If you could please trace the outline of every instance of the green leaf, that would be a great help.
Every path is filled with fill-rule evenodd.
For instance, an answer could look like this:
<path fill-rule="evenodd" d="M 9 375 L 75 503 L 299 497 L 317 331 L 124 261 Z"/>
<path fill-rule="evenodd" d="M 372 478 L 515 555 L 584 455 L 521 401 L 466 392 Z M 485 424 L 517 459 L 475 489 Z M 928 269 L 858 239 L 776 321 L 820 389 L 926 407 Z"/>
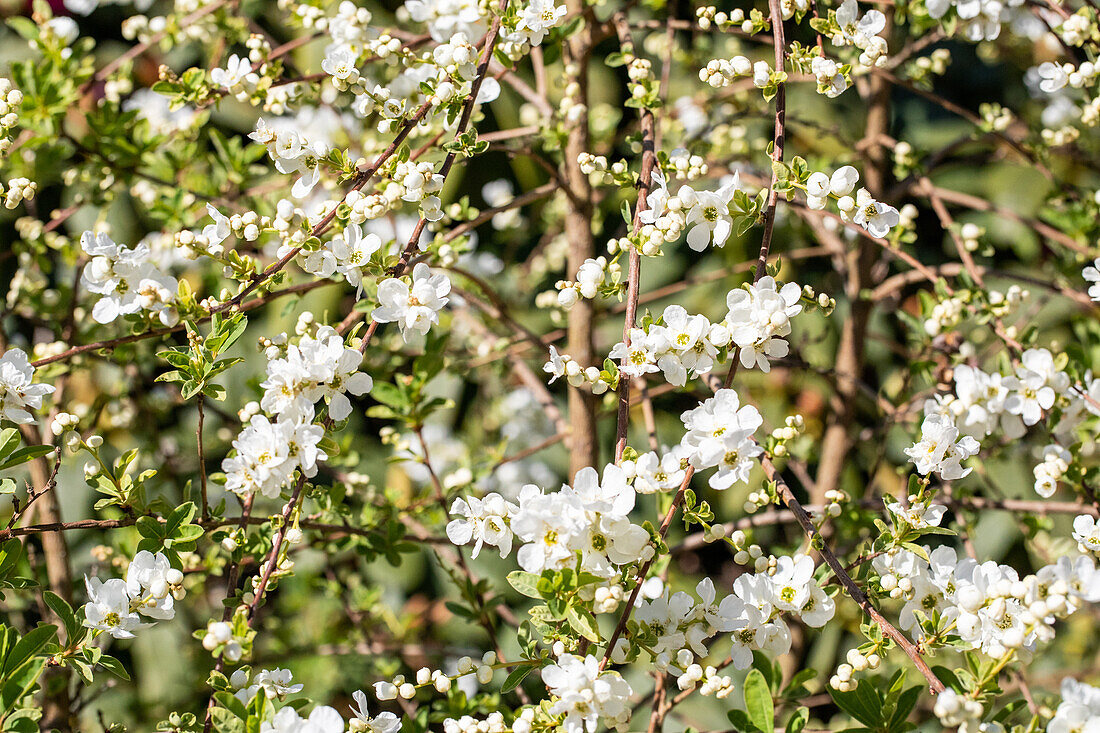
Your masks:
<path fill-rule="evenodd" d="M 126 681 L 130 680 L 129 674 L 119 660 L 109 655 L 102 655 L 98 661 L 99 665 L 112 674 Z"/>
<path fill-rule="evenodd" d="M 505 680 L 500 690 L 501 694 L 507 693 L 517 688 L 520 684 L 536 667 L 535 665 L 523 665 L 511 671 Z"/>
<path fill-rule="evenodd" d="M 517 591 L 523 595 L 532 598 L 541 598 L 537 588 L 539 576 L 532 573 L 521 571 L 513 571 L 508 574 L 507 579 L 510 585 Z"/>
<path fill-rule="evenodd" d="M 805 727 L 809 718 L 809 709 L 803 706 L 796 709 L 787 722 L 785 729 L 787 733 L 800 733 Z"/>
<path fill-rule="evenodd" d="M 43 598 L 48 607 L 55 613 L 62 622 L 65 628 L 67 641 L 71 644 L 81 631 L 82 627 L 75 614 L 72 608 L 65 600 L 55 593 L 47 590 L 43 594 Z"/>
<path fill-rule="evenodd" d="M 601 640 L 595 618 L 590 612 L 585 609 L 571 605 L 566 616 L 570 625 L 573 629 L 591 642 L 597 643 Z"/>
<path fill-rule="evenodd" d="M 764 733 L 774 733 L 774 707 L 769 686 L 763 674 L 757 669 L 752 669 L 746 677 L 744 685 L 744 696 L 746 711 L 753 725 Z"/>
<path fill-rule="evenodd" d="M 52 453 L 56 450 L 54 446 L 46 445 L 37 445 L 35 446 L 28 446 L 15 451 L 0 466 L 0 470 L 4 470 L 27 462 Z"/>
<path fill-rule="evenodd" d="M 30 661 L 39 651 L 56 638 L 57 626 L 48 624 L 44 624 L 27 633 L 8 653 L 4 660 L 3 671 L 3 677 L 6 678 L 10 676 L 22 666 Z"/>

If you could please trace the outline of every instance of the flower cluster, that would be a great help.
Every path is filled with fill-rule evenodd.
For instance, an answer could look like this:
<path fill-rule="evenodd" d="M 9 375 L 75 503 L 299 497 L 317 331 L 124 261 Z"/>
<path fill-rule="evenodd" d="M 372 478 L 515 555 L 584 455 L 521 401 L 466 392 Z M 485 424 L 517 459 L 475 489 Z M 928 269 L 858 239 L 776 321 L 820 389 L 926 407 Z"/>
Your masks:
<path fill-rule="evenodd" d="M 976 649 L 996 659 L 1011 651 L 1033 652 L 1039 642 L 1053 639 L 1055 622 L 1072 614 L 1085 602 L 1094 603 L 1100 600 L 1100 571 L 1088 556 L 1064 557 L 1032 574 L 1022 577 L 1012 567 L 991 561 L 981 562 L 968 557 L 959 560 L 953 547 L 941 547 L 934 549 L 924 548 L 927 560 L 908 550 L 896 550 L 873 559 L 873 566 L 880 575 L 879 584 L 890 596 L 905 600 L 899 619 L 902 628 L 920 638 L 936 635 L 942 638 L 945 629 L 953 627 L 959 638 L 959 649 Z"/>
<path fill-rule="evenodd" d="M 399 278 L 390 278 L 381 282 L 378 287 L 379 306 L 371 312 L 371 320 L 381 323 L 397 322 L 403 338 L 407 341 L 410 332 L 425 336 L 432 325 L 438 323 L 440 310 L 447 304 L 451 286 L 449 278 L 443 273 L 433 274 L 425 263 L 418 263 L 412 270 L 411 283 Z"/>
<path fill-rule="evenodd" d="M 81 236 L 81 248 L 91 259 L 82 272 L 81 285 L 88 291 L 102 296 L 94 305 L 92 315 L 96 322 L 104 324 L 111 323 L 121 315 L 130 315 L 143 311 L 154 313 L 164 325 L 171 326 L 178 322 L 179 316 L 174 304 L 179 286 L 175 278 L 163 272 L 152 259 L 149 246 L 142 241 L 133 248 L 115 244 L 107 234 L 88 231 Z"/>
<path fill-rule="evenodd" d="M 563 726 L 566 733 L 595 733 L 599 722 L 609 727 L 619 727 L 628 723 L 632 710 L 631 697 L 633 691 L 628 683 L 617 672 L 600 670 L 599 660 L 591 655 L 583 657 L 572 654 L 564 654 L 558 657 L 556 664 L 545 667 L 541 673 L 549 691 L 552 696 L 549 711 L 551 715 L 564 715 Z"/>
<path fill-rule="evenodd" d="M 713 324 L 702 314 L 690 314 L 680 305 L 667 306 L 658 320 L 630 330 L 627 339 L 615 345 L 607 356 L 619 364 L 620 373 L 633 377 L 660 372 L 671 385 L 683 386 L 690 379 L 707 374 L 725 359 L 728 349 L 735 347 L 741 365 L 747 368 L 757 367 L 764 373 L 770 372 L 771 360 L 789 355 L 789 345 L 785 338 L 791 334 L 791 319 L 802 312 L 802 290 L 797 284 L 787 283 L 781 286 L 769 275 L 729 292 L 726 299 L 728 310 L 724 320 Z M 550 383 L 564 376 L 572 386 L 586 385 L 597 395 L 615 386 L 617 376 L 593 367 L 584 368 L 567 355 L 559 354 L 555 347 L 550 346 L 550 359 L 544 366 L 544 371 L 551 376 Z"/>
<path fill-rule="evenodd" d="M 1093 731 L 1100 727 L 1100 689 L 1067 677 L 1062 680 L 1061 687 L 1062 700 L 1047 726 L 1047 733 L 1069 733 L 1073 731 Z"/>
<path fill-rule="evenodd" d="M 309 195 L 320 179 L 321 161 L 329 154 L 330 146 L 325 140 L 308 140 L 295 129 L 281 129 L 277 131 L 267 126 L 263 118 L 258 118 L 254 132 L 250 133 L 249 138 L 266 147 L 269 155 L 279 172 L 287 175 L 302 173 L 291 188 L 291 194 L 296 198 L 302 199 Z"/>
<path fill-rule="evenodd" d="M 187 594 L 182 586 L 184 576 L 180 570 L 173 568 L 165 555 L 142 550 L 136 554 L 127 567 L 125 579 L 114 578 L 103 581 L 96 577 L 84 577 L 89 600 L 84 609 L 84 625 L 101 633 L 106 632 L 117 639 L 129 639 L 135 636 L 134 632 L 159 620 L 170 620 L 175 616 L 174 600 L 180 600 Z"/>
<path fill-rule="evenodd" d="M 812 173 L 806 183 L 807 204 L 810 208 L 820 210 L 825 208 L 830 198 L 835 199 L 842 218 L 861 227 L 875 237 L 886 237 L 892 228 L 898 225 L 900 218 L 898 210 L 887 204 L 877 201 L 866 188 L 854 189 L 859 179 L 859 174 L 853 166 L 843 166 L 829 175 L 819 172 Z"/>
<path fill-rule="evenodd" d="M 352 407 L 347 394 L 358 396 L 370 391 L 373 385 L 372 377 L 358 370 L 364 356 L 356 349 L 346 346 L 342 337 L 330 326 L 320 326 L 314 335 L 304 335 L 297 344 L 286 345 L 284 349 L 276 345 L 268 347 L 267 379 L 260 385 L 265 391 L 260 405 L 266 413 L 288 419 L 309 422 L 313 421 L 315 404 L 323 399 L 329 405 L 329 417 L 337 421 L 346 419 L 351 413 Z"/>

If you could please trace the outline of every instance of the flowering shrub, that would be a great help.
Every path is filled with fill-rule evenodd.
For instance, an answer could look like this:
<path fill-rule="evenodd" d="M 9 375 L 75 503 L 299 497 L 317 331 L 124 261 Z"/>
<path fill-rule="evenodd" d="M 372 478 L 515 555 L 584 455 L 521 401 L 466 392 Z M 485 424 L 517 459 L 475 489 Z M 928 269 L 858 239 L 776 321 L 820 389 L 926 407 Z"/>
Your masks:
<path fill-rule="evenodd" d="M 954 727 L 968 733 L 1100 732 L 1097 614 L 1100 601 L 1100 319 L 1099 6 L 1053 0 L 777 0 L 734 7 L 605 0 L 407 0 L 404 4 L 319 0 L 37 0 L 7 4 L 0 75 L 0 265 L 6 282 L 0 324 L 0 731 L 142 730 L 237 733 L 595 733 L 598 729 L 902 732 Z"/>

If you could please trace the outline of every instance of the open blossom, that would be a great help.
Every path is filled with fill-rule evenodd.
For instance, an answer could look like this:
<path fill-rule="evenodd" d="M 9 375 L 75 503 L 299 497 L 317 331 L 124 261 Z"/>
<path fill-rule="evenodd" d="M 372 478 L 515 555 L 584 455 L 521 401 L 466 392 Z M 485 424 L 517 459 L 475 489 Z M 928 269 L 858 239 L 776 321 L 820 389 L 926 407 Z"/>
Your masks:
<path fill-rule="evenodd" d="M 925 417 L 921 427 L 921 439 L 909 448 L 904 451 L 916 465 L 916 470 L 924 476 L 936 471 L 943 480 L 953 480 L 963 478 L 973 469 L 961 467 L 961 461 L 976 454 L 981 446 L 972 436 L 959 437 L 959 431 L 951 420 L 941 415 L 932 414 Z"/>
<path fill-rule="evenodd" d="M 103 296 L 94 305 L 92 315 L 95 321 L 102 324 L 111 323 L 121 315 L 130 315 L 146 310 L 156 313 L 163 324 L 170 326 L 178 322 L 179 318 L 174 306 L 178 288 L 176 279 L 162 272 L 151 260 L 149 246 L 143 242 L 131 248 L 115 244 L 106 234 L 87 231 L 81 237 L 81 247 L 91 258 L 82 271 L 81 284 L 89 292 Z"/>
<path fill-rule="evenodd" d="M 369 716 L 367 698 L 364 692 L 359 689 L 351 694 L 356 704 L 352 709 L 353 716 L 349 722 L 349 733 L 397 733 L 401 726 L 401 722 L 397 715 L 389 711 L 382 712 L 375 716 Z"/>
<path fill-rule="evenodd" d="M 175 616 L 173 601 L 184 597 L 182 571 L 172 568 L 165 554 L 142 550 L 137 553 L 129 564 L 125 579 L 114 578 L 104 581 L 94 577 L 84 577 L 88 600 L 84 607 L 84 625 L 89 628 L 106 632 L 118 639 L 133 639 L 135 631 L 148 625 L 145 619 L 168 620 Z"/>
<path fill-rule="evenodd" d="M 227 61 L 225 69 L 215 68 L 210 73 L 210 78 L 213 83 L 231 92 L 238 92 L 243 85 L 248 75 L 252 73 L 252 66 L 247 57 L 242 58 L 233 53 Z"/>
<path fill-rule="evenodd" d="M 1100 522 L 1093 516 L 1082 514 L 1074 518 L 1072 536 L 1074 540 L 1078 542 L 1079 548 L 1082 552 L 1100 553 Z"/>
<path fill-rule="evenodd" d="M 887 504 L 887 509 L 906 524 L 915 529 L 921 529 L 932 526 L 938 526 L 947 510 L 946 506 L 924 502 L 914 502 L 906 506 L 898 502 L 891 502 Z"/>
<path fill-rule="evenodd" d="M 445 274 L 431 274 L 429 267 L 421 262 L 413 268 L 411 285 L 402 279 L 392 278 L 383 281 L 378 288 L 379 305 L 370 315 L 374 321 L 384 323 L 397 321 L 406 342 L 410 331 L 425 335 L 433 324 L 438 323 L 439 317 L 438 313 L 447 302 L 451 284 Z"/>
<path fill-rule="evenodd" d="M 783 338 L 791 333 L 790 319 L 802 311 L 800 302 L 801 289 L 797 284 L 787 283 L 780 288 L 772 277 L 766 276 L 755 283 L 730 291 L 727 297 L 728 312 L 725 321 L 733 342 L 738 346 L 741 365 L 747 368 L 757 365 L 765 373 L 770 371 L 769 358 L 783 358 L 789 353 L 789 345 Z"/>
<path fill-rule="evenodd" d="M 329 404 L 329 416 L 334 420 L 344 420 L 350 415 L 352 407 L 348 394 L 361 395 L 373 388 L 373 379 L 367 374 L 358 370 L 364 356 L 357 350 L 345 345 L 343 338 L 332 327 L 324 326 L 319 328 L 314 336 L 304 335 L 299 343 L 288 345 L 285 355 L 268 362 L 267 379 L 260 385 L 265 391 L 260 405 L 268 414 L 308 421 L 313 419 L 315 403 L 322 399 Z"/>
<path fill-rule="evenodd" d="M 686 430 L 680 444 L 685 450 L 692 465 L 699 469 L 715 466 L 722 462 L 730 452 L 744 450 L 743 442 L 750 437 L 764 421 L 758 410 L 750 405 L 741 406 L 736 392 L 731 389 L 720 389 L 715 395 L 692 410 L 685 412 L 680 416 Z"/>
<path fill-rule="evenodd" d="M 526 31 L 528 42 L 533 46 L 539 46 L 550 29 L 558 25 L 567 13 L 567 7 L 563 5 L 558 5 L 552 0 L 530 0 L 522 10 L 516 28 Z"/>
<path fill-rule="evenodd" d="M 502 558 L 511 552 L 513 535 L 510 525 L 510 515 L 518 511 L 518 507 L 506 501 L 500 494 L 493 492 L 482 498 L 473 497 L 457 498 L 452 505 L 450 513 L 460 517 L 449 521 L 446 530 L 448 539 L 456 545 L 464 545 L 475 539 L 475 544 L 471 557 L 476 558 L 484 544 L 497 547 Z"/>
<path fill-rule="evenodd" d="M 875 200 L 873 196 L 865 188 L 860 188 L 857 193 L 853 209 L 848 212 L 853 222 L 862 227 L 875 237 L 886 237 L 891 229 L 899 223 L 900 215 L 897 209 L 887 204 Z"/>
<path fill-rule="evenodd" d="M 1069 388 L 1070 382 L 1068 375 L 1056 368 L 1052 353 L 1045 349 L 1029 349 L 1024 352 L 1013 376 L 1005 377 L 1004 384 L 1011 391 L 1005 402 L 1005 408 L 1009 413 L 1020 416 L 1026 425 L 1034 425 L 1041 419 L 1043 411 L 1052 407 L 1058 394 L 1066 392 Z"/>
<path fill-rule="evenodd" d="M 739 178 L 735 175 L 732 181 L 716 191 L 693 191 L 685 186 L 678 194 L 684 204 L 689 207 L 686 221 L 688 246 L 695 251 L 702 251 L 712 243 L 718 247 L 724 246 L 732 232 L 733 220 L 729 210 L 734 194 L 739 188 Z"/>
<path fill-rule="evenodd" d="M 354 224 L 349 224 L 342 233 L 333 239 L 330 245 L 336 264 L 335 270 L 346 278 L 348 283 L 357 288 L 357 296 L 361 294 L 364 272 L 372 256 L 382 248 L 382 239 L 374 232 L 365 234 L 361 226 Z"/>
<path fill-rule="evenodd" d="M 260 733 L 345 733 L 345 722 L 337 710 L 328 706 L 316 706 L 307 717 L 303 718 L 295 708 L 288 706 L 280 709 L 271 720 L 262 722 L 260 726 Z"/>
<path fill-rule="evenodd" d="M 32 383 L 34 368 L 23 350 L 13 347 L 0 356 L 0 414 L 9 421 L 18 424 L 29 424 L 35 422 L 31 412 L 41 409 L 43 397 L 53 393 L 55 389 L 52 385 Z"/>
<path fill-rule="evenodd" d="M 226 475 L 226 489 L 244 497 L 257 492 L 274 499 L 290 482 L 296 470 L 301 469 L 306 478 L 315 475 L 318 461 L 327 460 L 327 455 L 317 446 L 324 434 L 324 427 L 290 419 L 280 419 L 273 422 L 263 415 L 254 415 L 232 444 L 236 454 L 223 460 L 222 469 Z"/>
<path fill-rule="evenodd" d="M 541 674 L 553 699 L 550 709 L 552 715 L 565 715 L 564 726 L 566 733 L 594 733 L 600 723 L 609 728 L 630 720 L 632 687 L 615 671 L 599 671 L 599 660 L 591 654 L 583 658 L 572 654 L 563 654 L 558 658 L 557 663 L 543 668 Z"/>

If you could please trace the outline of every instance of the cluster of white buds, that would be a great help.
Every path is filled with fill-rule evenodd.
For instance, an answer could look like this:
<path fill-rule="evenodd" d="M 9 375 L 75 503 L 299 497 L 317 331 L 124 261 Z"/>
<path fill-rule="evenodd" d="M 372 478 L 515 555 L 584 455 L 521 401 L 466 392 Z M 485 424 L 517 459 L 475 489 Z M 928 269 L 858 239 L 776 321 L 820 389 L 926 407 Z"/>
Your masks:
<path fill-rule="evenodd" d="M 18 110 L 23 100 L 23 96 L 21 91 L 12 87 L 11 83 L 8 79 L 0 78 L 0 153 L 6 152 L 10 147 L 12 143 L 10 132 L 18 124 Z"/>
<path fill-rule="evenodd" d="M 930 336 L 936 336 L 946 331 L 950 331 L 959 325 L 963 315 L 966 311 L 966 304 L 961 297 L 955 296 L 945 299 L 935 304 L 929 317 L 924 322 L 925 332 Z"/>
<path fill-rule="evenodd" d="M 1025 300 L 1030 297 L 1030 291 L 1024 289 L 1019 286 L 1014 284 L 1009 287 L 1005 293 L 997 290 L 990 290 L 987 296 L 991 312 L 998 317 L 1003 317 L 1010 314 Z"/>
<path fill-rule="evenodd" d="M 675 172 L 675 176 L 682 180 L 695 180 L 708 174 L 709 168 L 704 158 L 699 155 L 690 154 L 686 148 L 677 148 L 670 153 L 668 163 Z"/>
<path fill-rule="evenodd" d="M 24 177 L 18 177 L 9 180 L 6 189 L 2 183 L 0 183 L 0 193 L 4 198 L 4 206 L 8 209 L 16 209 L 23 200 L 32 200 L 37 192 L 37 183 L 34 182 Z"/>
<path fill-rule="evenodd" d="M 457 665 L 457 674 L 452 677 L 439 670 L 433 670 L 425 666 L 418 670 L 413 681 L 408 681 L 404 675 L 397 675 L 392 680 L 375 682 L 374 688 L 377 699 L 385 701 L 400 698 L 406 700 L 412 699 L 416 694 L 417 689 L 430 686 L 440 693 L 446 693 L 450 688 L 454 678 L 471 674 L 475 676 L 480 684 L 489 684 L 493 679 L 497 657 L 493 650 L 484 654 L 479 662 L 475 662 L 471 657 L 465 656 L 459 659 Z"/>
<path fill-rule="evenodd" d="M 1064 43 L 1068 46 L 1074 47 L 1083 45 L 1088 39 L 1094 35 L 1093 23 L 1085 13 L 1079 11 L 1064 20 L 1058 31 Z"/>
<path fill-rule="evenodd" d="M 888 594 L 893 599 L 898 599 L 905 598 L 913 589 L 912 581 L 908 577 L 904 576 L 900 577 L 892 572 L 880 575 L 879 584 L 882 590 Z"/>
<path fill-rule="evenodd" d="M 770 65 L 765 61 L 759 61 L 754 64 L 751 60 L 744 56 L 739 55 L 729 59 L 712 59 L 699 72 L 699 79 L 714 88 L 723 88 L 731 85 L 739 78 L 751 77 L 755 86 L 761 89 L 769 84 L 773 73 Z"/>
<path fill-rule="evenodd" d="M 969 222 L 962 225 L 959 230 L 960 239 L 962 240 L 962 244 L 965 249 L 970 252 L 976 252 L 980 246 L 980 239 L 985 233 L 985 229 L 972 222 Z"/>
<path fill-rule="evenodd" d="M 444 720 L 443 725 L 444 733 L 506 733 L 509 729 L 501 712 L 491 712 L 485 719 L 480 720 L 469 715 L 464 715 L 457 719 L 448 718 Z M 512 731 L 516 730 L 514 725 Z"/>
<path fill-rule="evenodd" d="M 712 5 L 697 8 L 696 12 L 698 25 L 702 30 L 707 30 L 713 25 L 723 30 L 736 26 L 740 28 L 744 33 L 750 33 L 754 30 L 752 21 L 745 18 L 744 9 L 736 8 L 728 13 L 724 11 L 718 11 L 716 7 Z"/>
<path fill-rule="evenodd" d="M 1043 129 L 1041 132 L 1041 137 L 1045 145 L 1056 148 L 1068 145 L 1076 141 L 1080 136 L 1081 132 L 1078 128 L 1068 125 L 1058 129 Z"/>
<path fill-rule="evenodd" d="M 578 155 L 577 161 L 580 171 L 586 175 L 593 175 L 597 173 L 605 173 L 608 169 L 608 162 L 605 156 L 591 154 L 593 153 L 583 152 Z"/>
<path fill-rule="evenodd" d="M 749 514 L 755 513 L 758 510 L 771 504 L 772 500 L 766 491 L 760 490 L 750 492 L 743 506 L 744 511 Z"/>
<path fill-rule="evenodd" d="M 608 262 L 606 258 L 602 256 L 594 259 L 589 257 L 578 269 L 576 281 L 559 280 L 555 285 L 558 292 L 558 304 L 567 310 L 577 303 L 579 299 L 593 299 L 598 295 L 601 287 L 607 282 L 617 283 L 621 277 L 621 266 L 616 262 Z"/>
<path fill-rule="evenodd" d="M 611 583 L 607 585 L 601 585 L 595 588 L 593 595 L 594 604 L 593 609 L 595 613 L 614 613 L 618 608 L 624 599 L 625 595 L 622 586 L 616 583 Z"/>
<path fill-rule="evenodd" d="M 212 621 L 208 623 L 207 629 L 202 641 L 203 648 L 217 656 L 220 654 L 228 663 L 235 663 L 242 658 L 244 650 L 244 639 L 234 635 L 234 629 L 231 623 L 224 621 Z"/>
<path fill-rule="evenodd" d="M 801 415 L 797 414 L 786 417 L 784 426 L 776 428 L 772 431 L 771 436 L 777 443 L 772 450 L 773 455 L 782 457 L 787 454 L 787 448 L 785 443 L 795 439 L 801 432 L 805 425 L 804 419 Z"/>
<path fill-rule="evenodd" d="M 404 45 L 403 41 L 388 34 L 383 33 L 376 39 L 366 41 L 365 48 L 369 54 L 381 60 L 385 60 L 401 54 Z M 357 10 L 370 13 L 364 8 L 358 8 Z"/>
<path fill-rule="evenodd" d="M 734 561 L 741 565 L 752 565 L 755 572 L 765 572 L 768 568 L 770 564 L 769 556 L 765 555 L 761 546 L 754 543 L 745 545 L 745 539 L 739 543 L 734 540 L 735 547 L 740 547 L 735 554 Z M 745 533 L 739 530 L 734 532 L 735 539 L 740 532 L 742 539 Z"/>
<path fill-rule="evenodd" d="M 961 695 L 952 689 L 949 688 L 938 694 L 934 707 L 934 713 L 945 728 L 959 728 L 965 725 L 968 729 L 971 724 L 980 720 L 983 714 L 983 705 L 973 698 Z"/>
<path fill-rule="evenodd" d="M 997 103 L 984 103 L 979 106 L 979 113 L 984 127 L 990 130 L 1003 132 L 1011 125 L 1014 119 L 1014 115 L 1011 110 Z"/>
<path fill-rule="evenodd" d="M 700 694 L 707 696 L 712 695 L 719 699 L 725 699 L 733 690 L 732 680 L 729 676 L 719 675 L 716 667 L 708 665 L 705 669 L 699 663 L 690 663 L 677 679 L 677 685 L 680 690 L 687 690 L 693 688 L 701 681 Z"/>
<path fill-rule="evenodd" d="M 824 493 L 824 498 L 826 502 L 823 508 L 823 513 L 828 516 L 835 518 L 839 516 L 842 512 L 842 504 L 848 500 L 847 494 L 841 490 L 831 489 Z"/>
<path fill-rule="evenodd" d="M 397 164 L 392 177 L 392 181 L 385 186 L 384 193 L 386 199 L 395 203 L 398 199 L 421 204 L 421 215 L 429 221 L 438 221 L 443 216 L 439 197 L 435 195 L 443 188 L 443 176 L 437 172 L 432 164 L 426 161 L 418 162 L 406 161 Z"/>
<path fill-rule="evenodd" d="M 652 63 L 646 59 L 634 57 L 629 62 L 627 69 L 629 81 L 628 87 L 633 98 L 638 99 L 644 98 L 651 90 L 655 82 L 652 69 Z"/>
<path fill-rule="evenodd" d="M 866 655 L 857 648 L 849 649 L 846 658 L 846 662 L 839 665 L 829 681 L 831 687 L 841 692 L 855 690 L 856 685 L 852 678 L 854 673 L 861 672 L 868 669 L 873 670 L 877 669 L 881 663 L 881 657 L 872 648 L 870 653 Z"/>
<path fill-rule="evenodd" d="M 1042 454 L 1042 461 L 1033 468 L 1034 482 L 1034 488 L 1037 494 L 1045 498 L 1053 496 L 1061 479 L 1068 471 L 1073 460 L 1070 452 L 1058 445 L 1052 444 L 1045 447 Z"/>
<path fill-rule="evenodd" d="M 56 437 L 62 438 L 63 442 L 72 450 L 76 450 L 79 446 L 80 436 L 76 429 L 80 419 L 74 414 L 67 412 L 59 412 L 50 422 L 49 427 L 50 433 Z"/>
<path fill-rule="evenodd" d="M 893 161 L 895 166 L 903 171 L 907 171 L 915 167 L 919 161 L 913 150 L 912 145 L 904 141 L 898 141 L 892 152 Z"/>

